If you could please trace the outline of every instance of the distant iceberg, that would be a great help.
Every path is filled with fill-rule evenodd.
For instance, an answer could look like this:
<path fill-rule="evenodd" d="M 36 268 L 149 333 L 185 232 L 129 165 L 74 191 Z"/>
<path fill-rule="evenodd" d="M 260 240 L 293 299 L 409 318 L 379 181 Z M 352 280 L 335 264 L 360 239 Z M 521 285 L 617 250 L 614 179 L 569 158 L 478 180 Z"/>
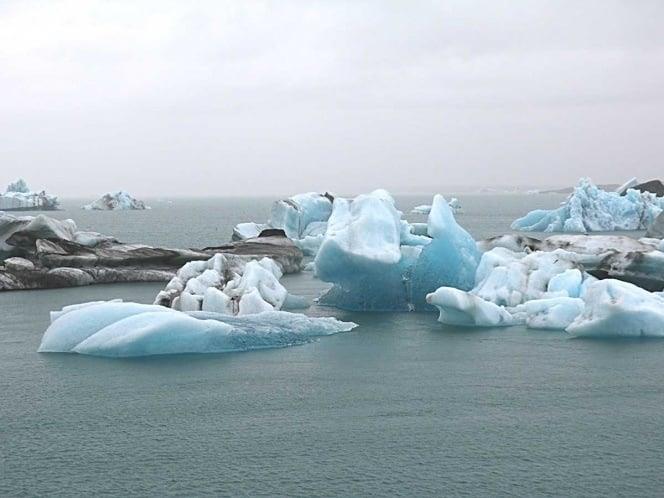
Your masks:
<path fill-rule="evenodd" d="M 30 190 L 24 179 L 19 179 L 9 184 L 4 194 L 0 194 L 0 211 L 41 210 L 54 210 L 58 209 L 59 203 L 57 197 L 48 194 L 44 191 L 38 192 L 34 192 Z"/>
<path fill-rule="evenodd" d="M 432 206 L 425 204 L 423 205 L 419 205 L 414 207 L 411 211 L 411 213 L 416 214 L 424 214 L 428 215 L 430 213 Z M 461 212 L 462 208 L 460 202 L 457 198 L 452 198 L 448 203 L 453 212 L 457 213 Z"/>
<path fill-rule="evenodd" d="M 348 331 L 357 326 L 351 322 L 344 322 L 331 318 L 315 318 L 283 311 L 270 311 L 248 316 L 237 317 L 214 313 L 197 312 L 186 313 L 159 306 L 115 301 L 77 305 L 52 314 L 52 322 L 44 334 L 38 351 L 44 353 L 75 353 L 107 357 L 137 357 L 155 355 L 195 353 L 223 353 L 292 346 L 309 342 L 317 337 Z"/>
<path fill-rule="evenodd" d="M 608 192 L 596 187 L 588 178 L 583 178 L 561 207 L 553 210 L 535 210 L 513 222 L 511 229 L 525 231 L 558 232 L 576 232 L 580 233 L 604 231 L 629 230 L 645 230 L 664 209 L 664 198 L 648 192 L 642 192 L 628 188 L 622 195 L 618 192 Z M 631 181 L 625 185 L 631 185 Z"/>
<path fill-rule="evenodd" d="M 321 279 L 335 285 L 319 299 L 319 303 L 352 310 L 372 310 L 376 311 L 426 309 L 425 295 L 441 286 L 451 286 L 467 290 L 473 286 L 475 270 L 479 261 L 479 252 L 472 237 L 456 223 L 451 208 L 442 196 L 436 195 L 428 219 L 426 236 L 415 234 L 412 226 L 402 218 L 390 194 L 382 189 L 368 194 L 360 195 L 351 201 L 341 198 L 335 199 L 333 211 L 328 221 L 328 227 L 315 260 L 315 273 Z"/>
<path fill-rule="evenodd" d="M 142 210 L 151 209 L 144 202 L 133 198 L 130 194 L 125 191 L 119 191 L 111 193 L 107 193 L 97 200 L 84 206 L 83 209 L 88 210 Z"/>

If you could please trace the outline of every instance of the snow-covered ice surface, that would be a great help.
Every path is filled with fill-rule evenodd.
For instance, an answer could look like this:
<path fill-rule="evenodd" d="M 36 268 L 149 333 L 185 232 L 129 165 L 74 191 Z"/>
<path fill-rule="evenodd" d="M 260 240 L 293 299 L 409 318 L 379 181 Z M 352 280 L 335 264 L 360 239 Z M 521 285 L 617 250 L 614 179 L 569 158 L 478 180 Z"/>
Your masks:
<path fill-rule="evenodd" d="M 83 303 L 52 315 L 53 320 L 43 337 L 38 351 L 44 353 L 73 353 L 109 357 L 132 357 L 156 355 L 194 353 L 220 353 L 291 346 L 308 342 L 317 337 L 352 330 L 357 324 L 337 320 L 333 318 L 315 318 L 283 311 L 268 311 L 249 316 L 236 317 L 212 312 L 185 313 L 160 306 L 118 302 Z"/>
<path fill-rule="evenodd" d="M 467 289 L 472 287 L 479 256 L 475 241 L 455 220 L 450 207 L 442 196 L 435 196 L 427 225 L 427 236 L 416 235 L 397 209 L 391 195 L 382 189 L 368 194 L 360 195 L 351 201 L 339 198 L 335 200 L 332 214 L 329 219 L 326 233 L 315 260 L 315 269 L 317 277 L 334 285 L 319 301 L 323 304 L 353 310 L 374 310 L 378 311 L 423 309 L 427 308 L 425 295 L 443 285 Z"/>
<path fill-rule="evenodd" d="M 0 211 L 5 210 L 37 209 L 52 210 L 57 209 L 59 205 L 57 197 L 48 194 L 44 191 L 38 192 L 32 192 L 23 178 L 16 181 L 9 184 L 4 194 L 0 194 Z"/>
<path fill-rule="evenodd" d="M 582 178 L 574 191 L 559 208 L 552 210 L 535 210 L 513 222 L 511 229 L 525 231 L 556 232 L 590 232 L 646 229 L 664 209 L 664 198 L 658 197 L 651 193 L 628 189 L 623 196 L 617 192 L 607 192 L 597 187 L 588 178 Z"/>
<path fill-rule="evenodd" d="M 279 281 L 283 274 L 281 269 L 275 261 L 266 257 L 258 261 L 249 261 L 239 256 L 216 254 L 206 261 L 192 261 L 185 264 L 155 299 L 155 303 L 183 311 L 208 311 L 233 315 L 243 315 L 278 310 L 294 305 L 305 308 L 307 303 L 295 296 L 290 296 L 285 288 Z"/>
<path fill-rule="evenodd" d="M 631 284 L 616 280 L 609 279 L 598 281 L 589 286 L 584 296 L 585 310 L 567 327 L 566 331 L 574 336 L 583 337 L 664 337 L 664 299 L 659 293 L 652 293 Z"/>
<path fill-rule="evenodd" d="M 118 191 L 116 192 L 110 192 L 105 194 L 100 198 L 93 202 L 84 206 L 83 209 L 88 210 L 140 210 L 151 209 L 144 202 L 134 198 L 127 191 Z"/>

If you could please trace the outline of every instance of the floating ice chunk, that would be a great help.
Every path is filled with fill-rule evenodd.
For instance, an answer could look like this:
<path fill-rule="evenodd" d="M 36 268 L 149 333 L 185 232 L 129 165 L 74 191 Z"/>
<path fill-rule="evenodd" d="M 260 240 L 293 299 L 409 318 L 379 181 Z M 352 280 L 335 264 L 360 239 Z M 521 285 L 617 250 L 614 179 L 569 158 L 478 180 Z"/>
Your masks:
<path fill-rule="evenodd" d="M 516 323 L 514 317 L 504 308 L 467 292 L 458 289 L 447 287 L 442 287 L 426 296 L 426 302 L 438 308 L 440 313 L 438 321 L 442 323 L 454 325 L 487 327 L 510 326 Z"/>
<path fill-rule="evenodd" d="M 332 211 L 332 203 L 331 196 L 312 192 L 295 195 L 288 199 L 275 202 L 272 208 L 270 221 L 268 223 L 270 227 L 283 229 L 287 237 L 294 239 L 298 239 L 302 237 L 309 224 L 313 222 L 322 222 L 327 221 Z"/>
<path fill-rule="evenodd" d="M 539 329 L 546 329 L 563 330 L 572 323 L 577 316 L 584 311 L 584 303 L 582 299 L 569 297 L 558 297 L 554 298 L 540 299 L 528 301 L 509 310 L 516 322 L 524 322 L 528 328 Z"/>
<path fill-rule="evenodd" d="M 512 229 L 527 231 L 558 232 L 584 232 L 646 229 L 664 208 L 664 199 L 651 193 L 628 189 L 624 195 L 614 192 L 607 192 L 597 187 L 588 179 L 583 178 L 565 202 L 560 208 L 552 210 L 536 210 L 513 222 Z"/>
<path fill-rule="evenodd" d="M 244 240 L 258 237 L 262 231 L 269 227 L 265 224 L 260 224 L 252 222 L 245 223 L 240 223 L 235 226 L 233 230 L 232 240 Z"/>
<path fill-rule="evenodd" d="M 125 191 L 119 191 L 115 192 L 110 192 L 105 194 L 100 198 L 93 202 L 84 206 L 83 209 L 88 210 L 142 210 L 151 209 L 144 202 L 133 198 L 130 194 Z"/>
<path fill-rule="evenodd" d="M 430 213 L 432 205 L 419 205 L 414 207 L 411 211 L 412 213 L 417 214 L 424 214 L 428 215 Z"/>
<path fill-rule="evenodd" d="M 68 352 L 109 357 L 131 357 L 166 354 L 199 353 L 218 353 L 290 346 L 307 342 L 316 337 L 348 331 L 356 327 L 355 323 L 338 321 L 332 318 L 313 318 L 281 311 L 275 311 L 240 317 L 204 312 L 188 314 L 161 307 L 134 303 L 104 303 L 80 307 L 56 319 L 46 331 L 39 349 L 40 352 Z"/>
<path fill-rule="evenodd" d="M 211 311 L 234 314 L 256 312 L 281 309 L 289 296 L 287 290 L 278 282 L 282 275 L 281 267 L 273 260 L 269 258 L 251 261 L 237 256 L 217 254 L 206 261 L 196 261 L 185 264 L 176 275 L 157 296 L 154 303 L 184 311 Z M 293 296 L 290 303 L 305 301 L 297 301 Z"/>
<path fill-rule="evenodd" d="M 472 287 L 479 256 L 475 240 L 457 224 L 449 207 L 442 196 L 436 196 L 429 216 L 427 237 L 412 235 L 410 226 L 403 222 L 391 196 L 384 189 L 360 196 L 351 201 L 336 198 L 325 237 L 315 260 L 317 277 L 335 284 L 321 299 L 319 303 L 353 310 L 399 310 L 426 309 L 425 295 L 444 285 L 467 289 Z"/>
<path fill-rule="evenodd" d="M 477 270 L 476 277 L 477 284 L 471 292 L 498 305 L 514 306 L 530 300 L 561 296 L 576 297 L 580 296 L 582 281 L 588 275 L 580 273 L 583 279 L 579 280 L 577 272 L 567 271 L 577 269 L 576 255 L 560 249 L 550 252 L 517 253 L 499 247 L 484 253 Z"/>
<path fill-rule="evenodd" d="M 632 337 L 664 337 L 664 299 L 655 293 L 651 293 L 647 291 L 629 283 L 611 279 L 596 281 L 589 286 L 584 297 L 585 309 L 566 330 L 572 335 L 586 337 L 609 336 Z"/>

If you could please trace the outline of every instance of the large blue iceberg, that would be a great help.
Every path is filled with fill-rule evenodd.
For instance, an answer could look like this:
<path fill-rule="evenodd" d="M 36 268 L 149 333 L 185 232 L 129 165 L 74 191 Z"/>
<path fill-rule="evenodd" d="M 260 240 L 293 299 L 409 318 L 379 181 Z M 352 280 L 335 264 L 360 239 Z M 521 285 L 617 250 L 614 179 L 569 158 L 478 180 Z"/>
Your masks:
<path fill-rule="evenodd" d="M 371 310 L 375 311 L 429 309 L 425 300 L 426 294 L 443 285 L 469 290 L 474 284 L 475 270 L 479 261 L 479 252 L 472 237 L 456 223 L 450 207 L 442 196 L 436 195 L 429 215 L 426 236 L 414 234 L 412 228 L 401 216 L 391 195 L 382 189 L 369 194 L 361 195 L 351 201 L 339 198 L 335 200 L 325 235 L 315 260 L 315 272 L 319 278 L 335 285 L 318 301 L 323 304 L 351 310 Z"/>
<path fill-rule="evenodd" d="M 559 208 L 552 210 L 534 210 L 512 223 L 512 229 L 524 231 L 555 232 L 591 232 L 625 230 L 645 230 L 664 209 L 664 197 L 658 197 L 654 194 L 627 188 L 623 196 L 617 192 L 607 192 L 594 185 L 590 179 L 582 178 L 572 193 Z"/>
<path fill-rule="evenodd" d="M 222 353 L 291 346 L 308 342 L 317 337 L 348 331 L 357 326 L 353 323 L 339 321 L 333 318 L 314 318 L 282 311 L 269 311 L 247 316 L 233 316 L 209 312 L 199 312 L 185 313 L 160 306 L 118 302 L 96 302 L 70 307 L 52 314 L 52 323 L 44 334 L 38 351 L 45 353 L 51 352 L 74 353 L 107 357 L 131 357 L 155 355 L 194 353 Z"/>

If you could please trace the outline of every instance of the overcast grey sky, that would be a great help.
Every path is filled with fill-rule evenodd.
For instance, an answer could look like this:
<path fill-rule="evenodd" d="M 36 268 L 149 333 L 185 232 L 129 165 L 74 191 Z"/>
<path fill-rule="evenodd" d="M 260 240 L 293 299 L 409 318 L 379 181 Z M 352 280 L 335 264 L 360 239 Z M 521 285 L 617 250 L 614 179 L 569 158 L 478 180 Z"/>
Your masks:
<path fill-rule="evenodd" d="M 617 182 L 634 175 L 647 179 L 664 175 L 664 1 L 544 1 L 273 1 L 60 1 L 0 0 L 0 184 L 24 176 L 33 188 L 44 188 L 62 196 L 92 196 L 123 187 L 138 196 L 272 194 L 324 189 L 347 193 L 382 187 L 397 191 L 442 189 L 471 184 L 566 185 L 587 174 L 598 182 Z"/>

